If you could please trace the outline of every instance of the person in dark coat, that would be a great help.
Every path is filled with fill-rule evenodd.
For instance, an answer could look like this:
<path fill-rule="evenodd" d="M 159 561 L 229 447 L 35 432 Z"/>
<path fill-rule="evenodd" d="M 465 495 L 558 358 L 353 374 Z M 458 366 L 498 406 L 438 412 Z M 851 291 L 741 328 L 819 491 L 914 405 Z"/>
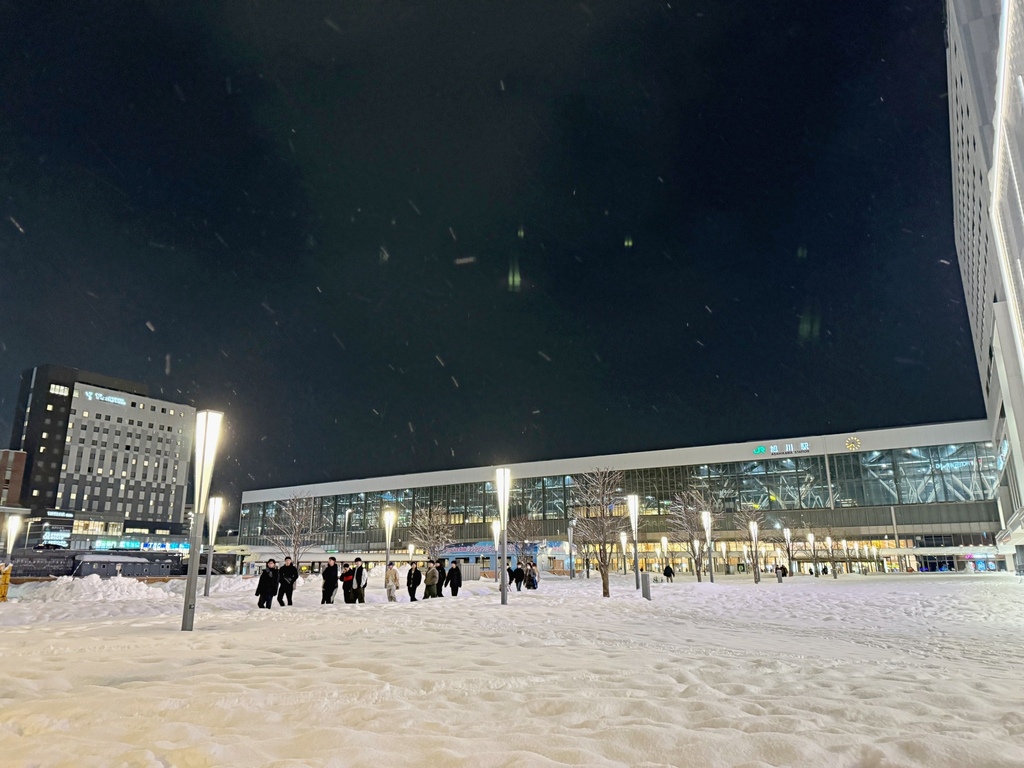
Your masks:
<path fill-rule="evenodd" d="M 442 589 L 446 582 L 446 570 L 442 560 L 438 559 L 436 562 L 436 567 L 438 575 L 438 579 L 436 591 L 436 597 L 442 597 Z"/>
<path fill-rule="evenodd" d="M 338 568 L 336 559 L 329 556 L 328 565 L 322 572 L 322 577 L 323 581 L 322 588 L 322 599 L 321 604 L 332 604 L 334 599 L 334 595 L 338 587 Z"/>
<path fill-rule="evenodd" d="M 514 582 L 514 571 L 511 565 L 507 565 L 507 586 L 509 590 Z"/>
<path fill-rule="evenodd" d="M 517 591 L 521 591 L 526 575 L 524 570 L 521 564 L 518 563 L 512 575 L 516 586 Z"/>
<path fill-rule="evenodd" d="M 417 601 L 416 592 L 422 580 L 422 575 L 415 562 L 411 562 L 409 570 L 407 574 L 407 589 L 410 597 L 410 601 Z"/>
<path fill-rule="evenodd" d="M 255 594 L 259 597 L 258 606 L 260 608 L 271 609 L 273 600 L 278 591 L 279 583 L 275 560 L 269 559 L 266 563 L 266 568 L 261 574 Z"/>
<path fill-rule="evenodd" d="M 445 578 L 445 586 L 449 586 L 453 597 L 457 596 L 458 592 L 462 585 L 462 581 L 461 570 L 458 565 L 458 560 L 453 562 Z"/>
<path fill-rule="evenodd" d="M 349 604 L 353 604 L 357 602 L 357 594 L 355 586 L 355 580 L 357 569 L 351 569 L 347 563 L 342 564 L 341 581 L 341 587 L 343 594 L 344 603 Z"/>
<path fill-rule="evenodd" d="M 667 582 L 672 583 L 674 576 L 674 571 L 670 565 L 666 564 L 663 574 Z"/>
<path fill-rule="evenodd" d="M 287 603 L 289 606 L 293 605 L 292 600 L 293 589 L 299 575 L 298 569 L 293 565 L 291 557 L 286 557 L 283 565 L 278 571 L 280 585 L 277 597 L 279 604 L 283 606 L 285 605 L 284 599 L 287 598 Z"/>

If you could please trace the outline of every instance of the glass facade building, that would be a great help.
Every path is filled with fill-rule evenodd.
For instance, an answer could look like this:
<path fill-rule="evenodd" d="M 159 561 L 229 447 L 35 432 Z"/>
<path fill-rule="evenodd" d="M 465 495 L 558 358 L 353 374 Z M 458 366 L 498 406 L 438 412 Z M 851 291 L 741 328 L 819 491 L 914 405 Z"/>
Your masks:
<path fill-rule="evenodd" d="M 997 496 L 1000 472 L 998 454 L 986 437 L 985 421 L 799 439 L 561 460 L 511 465 L 510 517 L 524 516 L 539 521 L 542 536 L 556 539 L 565 535 L 567 521 L 572 518 L 574 475 L 606 466 L 623 471 L 623 494 L 634 493 L 641 498 L 642 537 L 651 544 L 667 532 L 666 516 L 676 494 L 695 488 L 720 501 L 723 510 L 722 539 L 740 538 L 732 519 L 737 511 L 760 509 L 770 525 L 779 528 L 830 530 L 837 537 L 889 540 L 894 547 L 939 541 L 954 546 L 990 544 L 1000 525 Z M 492 467 L 245 492 L 241 507 L 239 544 L 265 545 L 264 533 L 279 504 L 300 495 L 316 498 L 324 529 L 317 543 L 344 551 L 368 551 L 383 547 L 382 513 L 390 509 L 398 515 L 394 542 L 400 547 L 419 509 L 440 504 L 454 527 L 458 543 L 488 541 L 498 512 Z"/>

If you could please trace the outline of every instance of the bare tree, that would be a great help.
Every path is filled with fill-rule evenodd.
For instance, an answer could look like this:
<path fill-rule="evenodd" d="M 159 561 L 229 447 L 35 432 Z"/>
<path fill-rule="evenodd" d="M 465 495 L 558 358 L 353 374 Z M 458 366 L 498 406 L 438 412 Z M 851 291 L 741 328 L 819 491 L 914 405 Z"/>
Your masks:
<path fill-rule="evenodd" d="M 702 581 L 703 561 L 709 554 L 706 543 L 706 533 L 703 519 L 705 510 L 711 514 L 713 524 L 722 518 L 721 503 L 702 490 L 691 489 L 675 495 L 667 516 L 669 531 L 673 541 L 681 543 L 689 550 L 698 582 Z"/>
<path fill-rule="evenodd" d="M 429 560 L 436 560 L 448 545 L 454 542 L 454 528 L 449 522 L 447 512 L 444 506 L 439 503 L 416 508 L 408 539 L 414 544 L 425 551 Z"/>
<path fill-rule="evenodd" d="M 761 577 L 761 572 L 760 554 L 758 550 L 758 544 L 764 542 L 767 531 L 764 536 L 761 531 L 765 531 L 766 517 L 760 509 L 751 507 L 738 510 L 734 516 L 734 521 L 742 539 L 746 541 L 753 565 L 753 578 L 755 583 L 760 583 Z M 758 534 L 756 540 L 752 529 L 753 525 L 757 526 Z"/>
<path fill-rule="evenodd" d="M 306 493 L 296 493 L 286 500 L 277 504 L 273 516 L 268 519 L 264 535 L 270 544 L 280 549 L 283 555 L 291 557 L 296 566 L 301 562 L 301 556 L 317 543 L 314 538 L 326 530 L 328 526 L 319 509 L 319 500 Z"/>
<path fill-rule="evenodd" d="M 570 495 L 572 508 L 571 513 L 575 521 L 574 543 L 584 556 L 597 564 L 601 577 L 603 597 L 610 597 L 609 576 L 616 548 L 620 546 L 620 533 L 626 530 L 629 521 L 621 512 L 623 500 L 622 489 L 623 473 L 605 468 L 574 476 Z"/>
<path fill-rule="evenodd" d="M 542 525 L 540 519 L 533 519 L 527 516 L 519 516 L 512 518 L 508 521 L 507 536 L 508 543 L 520 563 L 527 559 L 527 548 L 530 542 L 536 542 L 540 540 L 542 533 Z"/>

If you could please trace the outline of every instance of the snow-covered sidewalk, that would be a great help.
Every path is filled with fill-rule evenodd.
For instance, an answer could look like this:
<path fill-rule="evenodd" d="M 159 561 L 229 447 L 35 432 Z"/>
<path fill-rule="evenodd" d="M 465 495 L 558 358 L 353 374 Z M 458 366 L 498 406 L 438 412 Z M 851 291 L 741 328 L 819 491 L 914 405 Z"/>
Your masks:
<path fill-rule="evenodd" d="M 219 577 L 211 598 L 200 598 L 195 632 L 180 633 L 181 582 L 149 587 L 130 580 L 62 582 L 13 588 L 17 602 L 0 605 L 0 752 L 2 765 L 149 766 L 365 766 L 390 764 L 443 766 L 668 765 L 728 766 L 1019 766 L 1024 764 L 1024 663 L 1017 652 L 1024 634 L 1024 585 L 1007 575 L 854 577 L 752 582 L 738 578 L 654 585 L 652 603 L 638 597 L 630 577 L 615 576 L 612 599 L 602 600 L 599 580 L 544 579 L 538 592 L 511 593 L 509 606 L 500 606 L 492 582 L 469 582 L 460 597 L 387 605 L 380 584 L 373 584 L 368 604 L 321 606 L 316 582 L 299 588 L 292 608 L 255 609 L 255 582 Z"/>

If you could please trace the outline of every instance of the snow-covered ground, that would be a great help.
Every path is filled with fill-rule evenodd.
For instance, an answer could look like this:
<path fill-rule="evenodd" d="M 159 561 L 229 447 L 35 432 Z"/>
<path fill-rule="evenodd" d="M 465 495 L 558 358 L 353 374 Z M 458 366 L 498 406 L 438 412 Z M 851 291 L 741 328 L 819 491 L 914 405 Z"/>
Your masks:
<path fill-rule="evenodd" d="M 500 606 L 492 582 L 470 582 L 459 598 L 387 604 L 379 584 L 372 587 L 369 604 L 321 606 L 315 581 L 296 590 L 295 607 L 257 611 L 254 581 L 218 577 L 212 597 L 200 599 L 194 633 L 179 632 L 182 582 L 150 587 L 128 579 L 67 581 L 13 588 L 15 602 L 0 605 L 0 763 L 4 766 L 554 766 L 558 765 L 833 766 L 1024 766 L 1024 586 L 1010 575 L 919 575 L 767 580 L 758 586 L 740 578 L 653 585 L 653 602 L 641 600 L 631 577 L 615 576 L 611 600 L 599 598 L 599 580 L 544 579 L 538 592 L 511 593 L 509 606 Z"/>

